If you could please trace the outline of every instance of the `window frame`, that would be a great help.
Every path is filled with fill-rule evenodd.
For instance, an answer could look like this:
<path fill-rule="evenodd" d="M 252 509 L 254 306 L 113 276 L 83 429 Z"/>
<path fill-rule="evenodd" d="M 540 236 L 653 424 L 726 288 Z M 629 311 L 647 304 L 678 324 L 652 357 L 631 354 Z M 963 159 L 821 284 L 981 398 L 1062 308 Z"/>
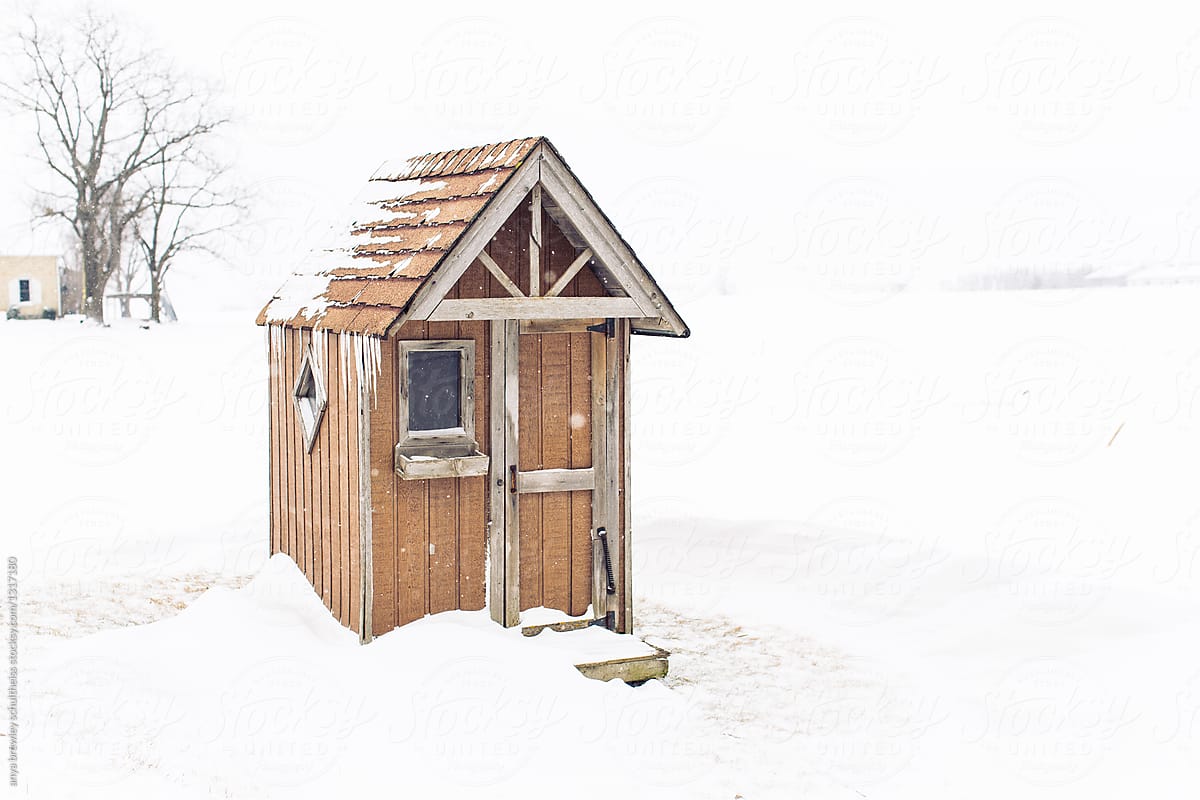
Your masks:
<path fill-rule="evenodd" d="M 327 406 L 327 395 L 324 383 L 324 376 L 315 357 L 312 347 L 310 345 L 305 348 L 305 353 L 292 390 L 292 400 L 300 425 L 306 453 L 311 453 Z M 312 384 L 314 392 L 311 398 L 306 394 L 300 394 L 305 381 L 306 371 Z M 306 409 L 311 412 L 312 420 L 310 425 L 306 420 Z M 304 408 L 307 401 L 312 403 L 312 409 Z"/>
<path fill-rule="evenodd" d="M 18 278 L 18 303 L 27 303 L 32 302 L 32 280 L 28 278 Z"/>
<path fill-rule="evenodd" d="M 475 433 L 475 341 L 471 339 L 438 339 L 434 340 L 398 340 L 398 433 L 397 452 L 409 456 L 427 456 L 447 458 L 469 456 L 477 452 Z M 461 424 L 455 428 L 432 432 L 411 430 L 409 426 L 409 355 L 415 351 L 457 351 L 460 355 L 459 417 Z"/>

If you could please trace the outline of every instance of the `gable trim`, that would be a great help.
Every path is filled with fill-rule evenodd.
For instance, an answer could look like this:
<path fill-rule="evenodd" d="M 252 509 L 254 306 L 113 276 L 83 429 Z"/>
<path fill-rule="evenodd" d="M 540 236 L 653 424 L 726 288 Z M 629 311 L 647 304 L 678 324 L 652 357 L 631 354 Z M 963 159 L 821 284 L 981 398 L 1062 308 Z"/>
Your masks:
<path fill-rule="evenodd" d="M 566 288 L 575 277 L 593 257 L 593 251 L 589 248 L 585 248 L 545 294 L 544 297 L 556 297 Z"/>
<path fill-rule="evenodd" d="M 641 318 L 644 312 L 632 298 L 615 296 L 601 297 L 547 297 L 447 299 L 438 304 L 429 318 L 430 321 L 471 320 L 504 320 L 508 319 L 533 320 L 612 318 Z"/>
<path fill-rule="evenodd" d="M 633 321 L 633 327 L 639 332 L 685 337 L 690 333 L 686 324 L 674 309 L 641 262 L 554 149 L 543 142 L 539 147 L 541 154 L 540 176 L 543 187 L 595 253 L 598 260 L 645 311 L 646 318 Z"/>
<path fill-rule="evenodd" d="M 484 208 L 413 297 L 407 308 L 388 328 L 384 335 L 390 337 L 408 320 L 432 320 L 450 290 L 484 250 L 485 246 L 529 193 L 539 187 L 583 238 L 596 259 L 640 310 L 640 315 L 622 314 L 633 318 L 632 326 L 635 332 L 686 338 L 691 333 L 643 265 L 554 149 L 544 139 L 531 152 Z"/>
<path fill-rule="evenodd" d="M 385 337 L 390 337 L 408 320 L 426 320 L 449 291 L 475 260 L 483 249 L 538 181 L 540 172 L 539 167 L 543 146 L 539 143 L 488 203 L 460 237 L 437 269 L 426 278 L 411 300 L 406 311 L 398 316 L 385 333 Z"/>

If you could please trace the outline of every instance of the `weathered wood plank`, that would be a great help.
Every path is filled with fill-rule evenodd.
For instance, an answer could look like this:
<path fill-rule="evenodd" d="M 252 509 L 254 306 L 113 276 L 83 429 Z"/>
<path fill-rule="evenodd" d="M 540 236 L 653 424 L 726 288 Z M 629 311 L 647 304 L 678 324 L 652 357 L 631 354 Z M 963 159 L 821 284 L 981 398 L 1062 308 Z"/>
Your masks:
<path fill-rule="evenodd" d="M 332 389 L 338 406 L 337 424 L 334 431 L 338 470 L 335 484 L 338 497 L 337 516 L 337 556 L 340 578 L 337 585 L 339 618 L 345 625 L 349 625 L 348 597 L 349 579 L 349 561 L 348 538 L 350 531 L 348 520 L 348 506 L 354 498 L 347 485 L 349 473 L 346 424 L 348 412 L 344 391 L 347 365 L 342 354 L 341 334 L 334 337 L 332 347 L 337 350 L 338 377 Z"/>
<path fill-rule="evenodd" d="M 327 607 L 333 612 L 336 596 L 336 571 L 334 567 L 334 548 L 336 544 L 336 508 L 335 504 L 336 476 L 336 446 L 335 429 L 328 419 L 324 419 L 321 424 L 322 434 L 322 459 L 323 473 L 322 477 L 323 519 L 323 568 L 325 572 L 325 593 L 327 597 Z M 324 344 L 326 348 L 324 378 L 325 382 L 327 409 L 328 414 L 328 396 L 334 385 L 330 382 L 330 371 L 333 357 L 329 350 L 334 335 L 327 331 L 322 334 L 325 339 Z"/>
<path fill-rule="evenodd" d="M 621 437 L 620 454 L 621 472 L 620 491 L 621 541 L 621 572 L 620 589 L 622 597 L 623 625 L 618 628 L 623 633 L 634 633 L 634 619 L 632 573 L 630 478 L 631 472 L 630 445 L 631 439 L 630 410 L 630 349 L 631 325 L 626 321 L 617 321 L 617 337 L 620 344 L 620 417 L 619 428 Z"/>
<path fill-rule="evenodd" d="M 585 677 L 603 681 L 618 679 L 632 684 L 665 677 L 669 668 L 669 652 L 651 645 L 655 649 L 654 653 L 642 656 L 579 664 L 575 666 Z"/>
<path fill-rule="evenodd" d="M 621 599 L 622 595 L 620 531 L 621 519 L 621 464 L 620 460 L 621 438 L 620 412 L 621 368 L 621 356 L 618 324 L 618 334 L 616 338 L 607 340 L 605 417 L 606 425 L 606 475 L 607 507 L 606 514 L 610 560 L 616 585 L 616 595 L 609 597 L 609 609 L 617 608 L 618 630 L 622 630 Z"/>
<path fill-rule="evenodd" d="M 546 292 L 545 297 L 556 297 L 563 291 L 575 276 L 588 262 L 591 258 L 593 254 L 590 248 L 585 248 L 573 261 L 550 289 Z"/>
<path fill-rule="evenodd" d="M 491 619 L 507 626 L 505 610 L 505 518 L 507 474 L 505 409 L 505 371 L 506 323 L 500 320 L 488 323 L 490 334 L 489 363 L 489 408 L 494 409 L 488 425 L 491 462 L 488 479 L 489 495 L 488 542 L 489 575 L 488 580 L 488 603 Z"/>
<path fill-rule="evenodd" d="M 402 625 L 420 618 L 427 613 L 428 603 L 429 481 L 397 481 L 398 508 L 395 529 L 396 544 L 395 548 L 396 567 L 395 584 L 396 624 Z M 427 339 L 429 327 L 424 323 L 412 323 L 399 333 L 405 339 Z M 400 398 L 399 387 L 396 396 Z"/>
<path fill-rule="evenodd" d="M 282 381 L 282 364 L 279 359 L 278 343 L 273 326 L 268 326 L 268 352 L 271 363 L 268 399 L 269 405 L 270 447 L 270 456 L 272 464 L 271 510 L 272 548 L 269 555 L 284 551 L 285 543 L 286 510 L 282 499 L 286 472 L 286 467 L 283 461 L 282 453 L 284 430 L 279 412 L 280 405 L 279 388 Z"/>
<path fill-rule="evenodd" d="M 589 326 L 604 324 L 604 318 L 586 318 L 562 320 L 557 319 L 539 320 L 520 320 L 520 334 L 559 333 L 586 333 Z"/>
<path fill-rule="evenodd" d="M 313 552 L 312 487 L 311 452 L 305 447 L 305 433 L 298 419 L 297 430 L 299 437 L 297 452 L 299 464 L 300 484 L 299 488 L 300 492 L 299 501 L 301 508 L 301 544 L 302 570 L 316 592 L 316 577 L 313 570 Z M 305 351 L 308 344 L 305 331 L 299 330 L 296 332 L 297 346 L 297 358 L 293 379 L 293 384 L 300 371 Z"/>
<path fill-rule="evenodd" d="M 571 370 L 570 422 L 571 440 L 571 468 L 576 469 L 590 469 L 594 475 L 589 489 L 594 489 L 595 475 L 591 459 L 590 370 L 591 366 L 590 335 L 586 333 L 572 333 L 569 338 Z M 591 601 L 591 547 L 590 540 L 592 491 L 582 490 L 570 494 L 571 514 L 571 585 L 569 614 L 582 615 Z"/>
<path fill-rule="evenodd" d="M 609 317 L 621 318 L 646 316 L 635 301 L 628 297 L 530 297 L 524 298 L 495 298 L 453 299 L 442 300 L 429 315 L 430 321 L 459 320 L 490 320 L 497 319 L 538 320 Z"/>
<path fill-rule="evenodd" d="M 349 543 L 350 535 L 357 535 L 350 522 L 350 505 L 356 501 L 355 494 L 350 485 L 351 459 L 349 423 L 353 410 L 347 396 L 347 387 L 351 374 L 351 367 L 345 355 L 343 335 L 339 334 L 335 339 L 338 353 L 338 377 L 334 389 L 339 411 L 337 418 L 337 446 L 339 466 L 338 491 L 340 497 L 338 523 L 340 533 L 338 547 L 342 578 L 340 584 L 339 619 L 343 625 L 354 628 L 350 612 L 351 573 L 350 562 L 351 555 Z"/>
<path fill-rule="evenodd" d="M 486 598 L 487 520 L 487 476 L 460 479 L 459 484 L 459 591 L 458 608 L 465 610 L 477 610 L 485 607 Z M 490 401 L 488 362 L 490 358 L 487 322 L 460 322 L 460 336 L 473 339 L 475 343 L 475 431 L 483 452 L 490 452 L 490 436 L 488 410 Z"/>
<path fill-rule="evenodd" d="M 359 385 L 361 380 L 361 371 L 357 364 L 353 346 L 353 334 L 341 334 L 348 337 L 346 345 L 349 357 L 346 394 L 348 416 L 347 420 L 348 488 L 348 521 L 349 527 L 348 542 L 350 590 L 348 611 L 351 627 L 360 637 L 361 642 L 368 640 L 368 630 L 364 622 L 363 606 L 365 590 L 363 579 L 363 508 L 368 502 L 362 491 L 361 468 L 364 459 L 361 444 L 364 423 Z"/>
<path fill-rule="evenodd" d="M 523 472 L 518 472 L 518 491 L 522 494 L 529 494 L 555 492 L 569 492 L 594 489 L 595 480 L 594 471 L 591 467 L 578 469 L 562 468 Z"/>
<path fill-rule="evenodd" d="M 520 337 L 518 323 L 509 320 L 504 324 L 504 345 L 505 359 L 504 382 L 504 429 L 505 475 L 504 509 L 505 583 L 505 627 L 518 625 L 520 612 L 521 564 L 521 539 L 519 531 L 520 497 L 516 491 L 512 491 L 508 477 L 508 469 L 518 464 L 518 444 L 520 425 L 519 400 L 519 365 Z"/>
<path fill-rule="evenodd" d="M 330 608 L 334 617 L 340 621 L 342 614 L 342 538 L 341 511 L 344 495 L 340 479 L 342 469 L 341 456 L 341 434 L 339 420 L 344 413 L 339 394 L 341 367 L 337 335 L 329 334 L 327 340 L 328 383 L 327 388 L 328 406 L 323 424 L 328 430 L 326 446 L 329 454 L 329 466 L 327 484 L 329 488 L 330 510 L 328 521 L 330 532 L 328 553 L 330 561 Z"/>
<path fill-rule="evenodd" d="M 331 559 L 329 554 L 330 540 L 330 488 L 328 483 L 329 469 L 329 424 L 322 413 L 315 436 L 317 454 L 313 461 L 314 466 L 317 471 L 314 482 L 317 488 L 317 523 L 316 535 L 318 556 L 317 561 L 320 578 L 320 594 L 327 609 L 332 607 L 332 586 Z M 320 373 L 319 381 L 327 396 L 328 388 L 328 353 L 318 368 Z M 322 331 L 314 334 L 314 339 L 326 340 L 314 342 L 323 346 L 327 344 L 328 332 Z"/>
<path fill-rule="evenodd" d="M 511 280 L 505 272 L 486 250 L 482 250 L 479 254 L 478 258 L 495 278 L 498 283 L 513 297 L 523 297 L 525 296 L 521 291 L 517 284 Z"/>
<path fill-rule="evenodd" d="M 530 214 L 531 224 L 529 246 L 530 297 L 538 297 L 541 292 L 542 254 L 542 192 L 540 184 L 534 184 L 531 190 L 531 207 Z"/>
<path fill-rule="evenodd" d="M 520 336 L 518 347 L 518 375 L 519 397 L 517 409 L 519 424 L 518 450 L 516 463 L 518 471 L 531 471 L 541 469 L 541 360 L 540 335 Z M 520 561 L 520 610 L 543 605 L 542 566 L 542 499 L 540 495 L 525 495 L 518 502 L 520 551 L 526 555 Z"/>
<path fill-rule="evenodd" d="M 347 625 L 356 630 L 359 624 L 355 617 L 354 595 L 361 589 L 355 582 L 356 559 L 360 558 L 355 545 L 359 534 L 356 511 L 359 501 L 357 494 L 357 443 L 358 407 L 355 390 L 355 375 L 352 350 L 348 351 L 343 347 L 345 353 L 343 383 L 341 389 L 345 412 L 342 421 L 342 432 L 344 439 L 344 460 L 345 472 L 343 479 L 345 498 L 343 509 L 345 532 L 345 556 L 346 572 L 345 601 Z"/>
<path fill-rule="evenodd" d="M 457 542 L 458 510 L 457 497 L 458 479 L 451 478 L 428 480 L 429 524 L 429 536 L 428 555 L 429 563 L 428 584 L 429 588 L 428 613 L 436 613 L 456 609 L 458 596 Z"/>
<path fill-rule="evenodd" d="M 299 461 L 295 447 L 297 439 L 297 421 L 291 402 L 291 389 L 294 378 L 294 364 L 295 342 L 291 329 L 285 329 L 281 337 L 284 352 L 282 356 L 283 372 L 283 382 L 280 388 L 282 400 L 280 413 L 285 424 L 285 431 L 283 453 L 287 471 L 284 501 L 287 509 L 287 553 L 301 570 L 303 569 L 299 554 L 300 522 L 299 518 L 300 506 L 298 501 L 299 469 Z"/>
<path fill-rule="evenodd" d="M 303 455 L 305 476 L 306 498 L 306 528 L 307 556 L 310 580 L 317 595 L 321 597 L 321 579 L 319 553 L 319 517 L 320 511 L 319 492 L 317 484 L 318 470 L 315 464 L 317 456 L 311 448 L 306 447 Z M 305 351 L 312 345 L 312 332 L 304 332 Z"/>
<path fill-rule="evenodd" d="M 592 527 L 590 532 L 592 547 L 592 584 L 591 601 L 595 618 L 603 617 L 609 609 L 601 541 L 594 535 L 597 529 L 611 525 L 611 509 L 607 438 L 609 430 L 607 422 L 607 338 L 602 334 L 591 334 L 591 397 L 592 461 L 595 478 L 592 505 Z"/>
<path fill-rule="evenodd" d="M 602 297 L 607 295 L 607 291 L 593 270 L 589 268 L 579 272 L 572 281 L 567 289 L 576 296 L 583 297 L 587 296 Z M 564 290 L 564 294 L 569 293 Z"/>
<path fill-rule="evenodd" d="M 292 405 L 292 391 L 296 376 L 297 364 L 297 352 L 300 346 L 299 332 L 293 329 L 286 329 L 284 335 L 286 345 L 285 362 L 287 369 L 285 385 L 285 394 L 287 402 L 287 410 L 284 416 L 288 422 L 289 435 L 287 441 L 290 480 L 289 485 L 291 556 L 300 571 L 305 572 L 303 556 L 303 539 L 304 527 L 303 520 L 304 506 L 302 498 L 303 473 L 300 455 L 303 451 L 296 443 L 302 441 L 302 434 L 299 429 L 300 425 Z"/>
<path fill-rule="evenodd" d="M 533 637 L 538 635 L 545 630 L 549 630 L 560 633 L 581 630 L 591 627 L 596 624 L 594 620 L 590 619 L 574 619 L 557 622 L 523 626 L 521 628 L 522 635 L 526 637 Z"/>
<path fill-rule="evenodd" d="M 370 642 L 374 635 L 373 625 L 375 594 L 373 566 L 373 483 L 371 479 L 371 451 L 372 395 L 369 386 L 378 376 L 368 376 L 361 364 L 359 368 L 360 379 L 357 383 L 358 415 L 357 447 L 359 457 L 355 460 L 360 501 L 358 505 L 358 558 L 352 564 L 358 571 L 357 609 L 361 642 Z"/>
<path fill-rule="evenodd" d="M 279 544 L 281 552 L 289 553 L 288 529 L 290 522 L 290 511 L 287 498 L 289 483 L 288 445 L 289 433 L 286 417 L 283 412 L 283 384 L 286 379 L 287 365 L 283 337 L 281 333 L 273 338 L 273 347 L 279 347 L 277 351 L 273 350 L 279 376 L 272 393 L 273 415 L 279 434 L 275 443 L 275 452 L 279 465 L 279 479 L 277 500 L 280 518 L 280 535 Z"/>
<path fill-rule="evenodd" d="M 460 480 L 456 479 L 438 479 L 429 481 L 429 537 L 428 614 L 456 609 L 458 604 L 458 497 Z M 457 322 L 431 322 L 427 328 L 427 337 L 433 341 L 460 340 Z M 462 393 L 463 398 L 474 395 L 474 369 L 461 373 Z M 471 439 L 474 439 L 474 415 L 462 421 Z M 457 287 L 452 287 L 450 297 L 454 296 Z"/>
<path fill-rule="evenodd" d="M 279 527 L 281 516 L 278 504 L 278 495 L 280 486 L 278 448 L 279 429 L 275 416 L 277 406 L 276 391 L 279 378 L 279 368 L 275 358 L 274 345 L 271 326 L 266 326 L 268 369 L 267 406 L 269 475 L 268 480 L 269 502 L 268 508 L 269 518 L 269 556 L 279 552 Z"/>
<path fill-rule="evenodd" d="M 397 610 L 397 624 L 402 625 L 420 618 L 426 613 L 427 603 L 426 596 L 428 553 L 429 480 L 401 481 L 398 487 L 398 526 L 396 532 L 396 572 L 395 599 Z"/>
<path fill-rule="evenodd" d="M 544 476 L 547 470 L 570 470 L 570 436 L 569 409 L 570 391 L 569 334 L 540 334 L 541 344 L 540 396 L 541 400 L 541 470 L 530 474 Z M 543 596 L 542 605 L 566 611 L 569 606 L 570 566 L 570 521 L 569 493 L 558 491 L 542 494 L 542 566 Z"/>
<path fill-rule="evenodd" d="M 372 629 L 375 636 L 396 627 L 396 566 L 395 555 L 396 541 L 395 476 L 392 468 L 397 394 L 395 385 L 396 353 L 394 341 L 385 340 L 380 343 L 379 373 L 376 379 L 376 390 L 370 416 L 370 429 L 368 479 L 371 487 L 372 505 L 371 509 L 373 605 Z"/>
<path fill-rule="evenodd" d="M 490 457 L 480 452 L 469 456 L 410 456 L 402 451 L 398 445 L 395 455 L 395 465 L 397 473 L 403 481 L 457 478 L 465 479 L 485 475 L 490 468 Z"/>

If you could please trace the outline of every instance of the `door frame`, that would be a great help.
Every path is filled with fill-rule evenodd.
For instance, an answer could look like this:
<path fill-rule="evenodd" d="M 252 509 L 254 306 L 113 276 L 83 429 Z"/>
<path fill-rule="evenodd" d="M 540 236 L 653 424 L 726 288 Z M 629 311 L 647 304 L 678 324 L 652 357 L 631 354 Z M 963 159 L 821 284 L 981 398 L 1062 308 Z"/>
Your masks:
<path fill-rule="evenodd" d="M 540 491 L 569 491 L 553 485 L 566 481 L 593 492 L 591 528 L 592 556 L 591 606 L 594 618 L 604 618 L 611 610 L 620 616 L 619 601 L 628 568 L 618 570 L 618 550 L 621 524 L 620 485 L 620 361 L 615 336 L 623 320 L 578 319 L 558 321 L 491 320 L 490 326 L 489 424 L 490 434 L 488 553 L 489 562 L 487 600 L 492 619 L 508 628 L 520 623 L 520 565 L 519 496 Z M 519 336 L 543 333 L 584 332 L 601 322 L 605 332 L 591 330 L 591 407 L 592 467 L 587 470 L 541 470 L 526 473 L 518 470 L 519 438 Z M 605 528 L 616 593 L 608 593 L 602 541 L 596 533 Z"/>

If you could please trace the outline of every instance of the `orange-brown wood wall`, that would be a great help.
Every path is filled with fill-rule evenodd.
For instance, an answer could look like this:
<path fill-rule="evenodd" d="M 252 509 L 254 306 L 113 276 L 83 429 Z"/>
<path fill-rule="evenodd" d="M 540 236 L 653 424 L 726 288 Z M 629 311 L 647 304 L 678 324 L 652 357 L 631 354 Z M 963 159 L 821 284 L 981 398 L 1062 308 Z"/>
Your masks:
<path fill-rule="evenodd" d="M 592 333 L 521 334 L 519 345 L 519 470 L 526 471 L 549 469 L 584 469 L 592 466 L 591 377 Z M 520 562 L 520 610 L 541 606 L 563 610 L 575 616 L 584 613 L 591 601 L 591 561 L 592 491 L 528 493 L 519 498 Z"/>
<path fill-rule="evenodd" d="M 371 472 L 373 596 L 372 633 L 378 635 L 428 614 L 454 609 L 475 610 L 485 608 L 487 513 L 486 476 L 424 480 L 401 480 L 394 470 L 394 448 L 399 439 L 396 377 L 398 369 L 398 350 L 395 339 L 382 341 L 381 370 L 377 385 L 378 401 L 371 413 Z M 476 438 L 482 451 L 488 453 L 488 419 L 489 331 L 486 322 L 406 323 L 397 339 L 471 339 L 475 341 L 475 394 Z"/>
<path fill-rule="evenodd" d="M 359 478 L 357 373 L 335 334 L 316 333 L 325 340 L 322 378 L 328 401 L 312 449 L 306 453 L 303 432 L 293 406 L 292 393 L 306 350 L 313 340 L 313 332 L 285 328 L 268 333 L 270 373 L 270 552 L 288 554 L 307 577 L 324 604 L 340 622 L 361 635 L 362 585 L 359 528 Z"/>
<path fill-rule="evenodd" d="M 398 438 L 398 339 L 473 339 L 475 343 L 475 434 L 482 452 L 491 454 L 489 392 L 491 365 L 489 322 L 407 322 L 393 339 L 382 342 L 381 368 L 370 426 L 373 603 L 372 634 L 378 635 L 428 614 L 454 609 L 475 610 L 485 608 L 488 510 L 487 476 L 410 481 L 401 480 L 394 471 L 394 448 Z M 590 433 L 570 435 L 570 415 L 581 415 L 590 431 L 590 334 L 521 336 L 521 396 L 524 416 L 526 402 L 538 404 L 536 415 L 550 433 L 543 440 L 540 426 L 522 421 L 522 452 L 540 465 L 522 469 L 591 466 Z M 521 607 L 548 605 L 580 615 L 590 602 L 591 492 L 521 496 Z M 530 200 L 526 200 L 493 237 L 485 249 L 524 293 L 529 291 Z M 543 213 L 542 290 L 554 284 L 578 254 L 548 215 Z M 509 294 L 478 260 L 446 295 L 450 298 L 505 297 Z M 600 296 L 606 292 L 591 270 L 583 269 L 562 292 L 562 296 Z"/>
<path fill-rule="evenodd" d="M 481 451 L 491 454 L 489 392 L 491 376 L 490 330 L 488 321 L 408 323 L 392 338 L 380 342 L 380 371 L 368 396 L 369 442 L 365 442 L 370 475 L 360 475 L 358 371 L 337 334 L 315 334 L 326 339 L 324 381 L 329 400 L 313 449 L 305 453 L 303 434 L 293 406 L 292 391 L 313 332 L 287 329 L 270 333 L 271 552 L 291 555 L 335 618 L 362 636 L 364 596 L 360 527 L 370 522 L 370 635 L 378 635 L 428 614 L 454 609 L 475 610 L 486 607 L 487 476 L 405 481 L 394 472 L 394 447 L 398 440 L 398 339 L 472 339 L 475 343 L 475 432 Z M 591 466 L 591 424 L 591 385 L 591 340 L 596 334 L 564 333 L 521 336 L 521 469 L 580 468 Z M 591 545 L 591 492 L 521 495 L 521 608 L 544 605 L 580 615 L 590 602 Z M 487 246 L 489 253 L 523 292 L 529 292 L 529 201 L 515 212 Z M 544 213 L 541 286 L 550 287 L 574 259 L 577 252 Z M 448 298 L 507 297 L 506 290 L 476 261 L 448 294 Z M 626 488 L 622 479 L 612 558 L 623 608 L 627 586 L 624 556 Z M 584 268 L 561 294 L 565 296 L 599 296 L 605 291 L 593 272 Z M 360 477 L 369 483 L 370 520 L 360 520 Z M 628 339 L 609 341 L 609 356 L 624 362 Z"/>

